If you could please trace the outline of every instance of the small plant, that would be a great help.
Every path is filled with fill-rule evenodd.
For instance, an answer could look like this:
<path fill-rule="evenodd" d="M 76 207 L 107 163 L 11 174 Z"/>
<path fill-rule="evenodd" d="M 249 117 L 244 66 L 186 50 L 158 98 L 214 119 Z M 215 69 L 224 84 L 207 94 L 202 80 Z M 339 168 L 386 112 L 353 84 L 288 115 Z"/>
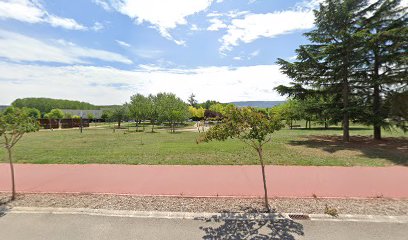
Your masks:
<path fill-rule="evenodd" d="M 338 217 L 339 213 L 338 215 L 338 210 L 335 208 L 329 207 L 326 203 L 325 208 L 325 209 L 324 213 L 329 215 L 333 217 Z"/>

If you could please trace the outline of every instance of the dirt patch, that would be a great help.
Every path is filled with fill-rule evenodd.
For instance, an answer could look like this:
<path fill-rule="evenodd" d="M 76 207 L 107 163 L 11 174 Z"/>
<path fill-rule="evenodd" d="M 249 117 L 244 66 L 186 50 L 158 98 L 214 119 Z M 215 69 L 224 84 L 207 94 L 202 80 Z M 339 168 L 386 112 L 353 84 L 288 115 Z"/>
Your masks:
<path fill-rule="evenodd" d="M 146 211 L 196 212 L 241 212 L 245 209 L 255 209 L 260 211 L 264 210 L 263 203 L 263 199 L 253 198 L 196 198 L 174 197 L 151 197 L 129 196 L 105 195 L 79 194 L 18 194 L 15 201 L 9 202 L 9 195 L 4 193 L 0 193 L 0 206 L 11 207 L 17 206 L 24 207 L 55 207 L 78 208 L 107 209 L 123 210 Z M 315 214 L 324 214 L 326 207 L 336 209 L 339 214 L 390 215 L 408 215 L 408 200 L 397 200 L 380 198 L 366 199 L 331 199 L 309 198 L 305 199 L 293 198 L 275 198 L 268 200 L 271 206 L 276 212 Z"/>
<path fill-rule="evenodd" d="M 383 140 L 375 140 L 368 136 L 352 136 L 349 143 L 342 142 L 342 136 L 326 135 L 312 135 L 310 136 L 306 136 L 299 139 L 290 141 L 288 146 L 304 154 L 325 157 L 339 157 L 350 158 L 357 157 L 376 158 L 388 160 L 395 164 L 404 165 L 408 165 L 408 138 L 401 137 L 399 138 L 383 138 Z"/>

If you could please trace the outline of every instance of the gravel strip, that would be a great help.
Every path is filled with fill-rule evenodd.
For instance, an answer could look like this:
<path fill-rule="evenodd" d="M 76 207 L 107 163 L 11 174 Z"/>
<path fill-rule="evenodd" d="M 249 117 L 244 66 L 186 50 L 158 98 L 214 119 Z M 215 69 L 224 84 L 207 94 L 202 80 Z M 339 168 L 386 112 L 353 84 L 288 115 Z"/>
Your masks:
<path fill-rule="evenodd" d="M 9 194 L 4 193 L 0 193 L 0 207 L 58 207 L 104 209 L 123 210 L 146 211 L 192 212 L 237 212 L 260 211 L 264 209 L 262 199 L 246 198 L 197 198 L 175 197 L 149 197 L 114 195 L 74 194 L 18 194 L 16 200 L 12 202 L 9 201 Z M 332 209 L 337 209 L 338 214 L 386 215 L 395 216 L 408 215 L 408 200 L 397 200 L 380 198 L 370 199 L 327 199 L 311 198 L 307 199 L 281 198 L 270 199 L 270 204 L 275 211 L 287 213 L 324 214 L 326 206 Z"/>

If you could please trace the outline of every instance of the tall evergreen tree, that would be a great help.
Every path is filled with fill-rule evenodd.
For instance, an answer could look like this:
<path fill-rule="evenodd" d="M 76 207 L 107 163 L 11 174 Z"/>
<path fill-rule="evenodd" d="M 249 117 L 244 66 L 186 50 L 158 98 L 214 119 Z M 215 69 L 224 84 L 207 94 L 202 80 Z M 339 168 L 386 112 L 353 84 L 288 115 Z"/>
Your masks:
<path fill-rule="evenodd" d="M 394 92 L 399 92 L 408 86 L 408 77 L 407 73 L 408 65 L 408 58 L 406 52 L 408 46 L 407 7 L 403 7 L 400 0 L 378 0 L 369 6 L 370 12 L 364 19 L 364 27 L 361 32 L 364 57 L 364 64 L 361 69 L 362 89 L 365 93 L 367 97 L 366 103 L 371 110 L 365 117 L 365 122 L 374 126 L 374 139 L 381 140 L 381 128 L 389 124 L 386 120 L 388 117 L 389 111 L 384 104 L 384 98 Z"/>
<path fill-rule="evenodd" d="M 297 62 L 291 63 L 280 58 L 277 63 L 281 65 L 281 70 L 296 82 L 314 88 L 319 89 L 336 96 L 340 97 L 343 129 L 343 141 L 348 142 L 350 138 L 349 129 L 350 115 L 357 111 L 356 106 L 354 103 L 355 99 L 357 71 L 361 66 L 362 53 L 360 43 L 361 35 L 357 34 L 362 30 L 362 21 L 368 10 L 366 0 L 326 0 L 315 13 L 315 29 L 305 34 L 311 43 L 307 45 L 302 45 L 297 51 Z"/>

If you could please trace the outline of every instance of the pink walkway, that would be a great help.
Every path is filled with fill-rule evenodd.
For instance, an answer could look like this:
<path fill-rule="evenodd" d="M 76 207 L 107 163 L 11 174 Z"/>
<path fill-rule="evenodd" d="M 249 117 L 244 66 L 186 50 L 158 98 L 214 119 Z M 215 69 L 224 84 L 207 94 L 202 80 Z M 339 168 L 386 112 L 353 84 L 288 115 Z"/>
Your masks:
<path fill-rule="evenodd" d="M 46 165 L 16 164 L 16 185 L 18 192 L 28 192 L 77 193 L 105 193 L 143 195 L 199 196 L 241 196 L 245 197 L 262 196 L 263 192 L 260 166 L 148 166 L 114 165 Z M 271 197 L 310 197 L 314 194 L 320 197 L 375 197 L 408 198 L 408 167 L 311 167 L 267 166 L 267 174 L 268 188 Z M 8 164 L 0 164 L 0 191 L 9 191 L 10 187 Z"/>

